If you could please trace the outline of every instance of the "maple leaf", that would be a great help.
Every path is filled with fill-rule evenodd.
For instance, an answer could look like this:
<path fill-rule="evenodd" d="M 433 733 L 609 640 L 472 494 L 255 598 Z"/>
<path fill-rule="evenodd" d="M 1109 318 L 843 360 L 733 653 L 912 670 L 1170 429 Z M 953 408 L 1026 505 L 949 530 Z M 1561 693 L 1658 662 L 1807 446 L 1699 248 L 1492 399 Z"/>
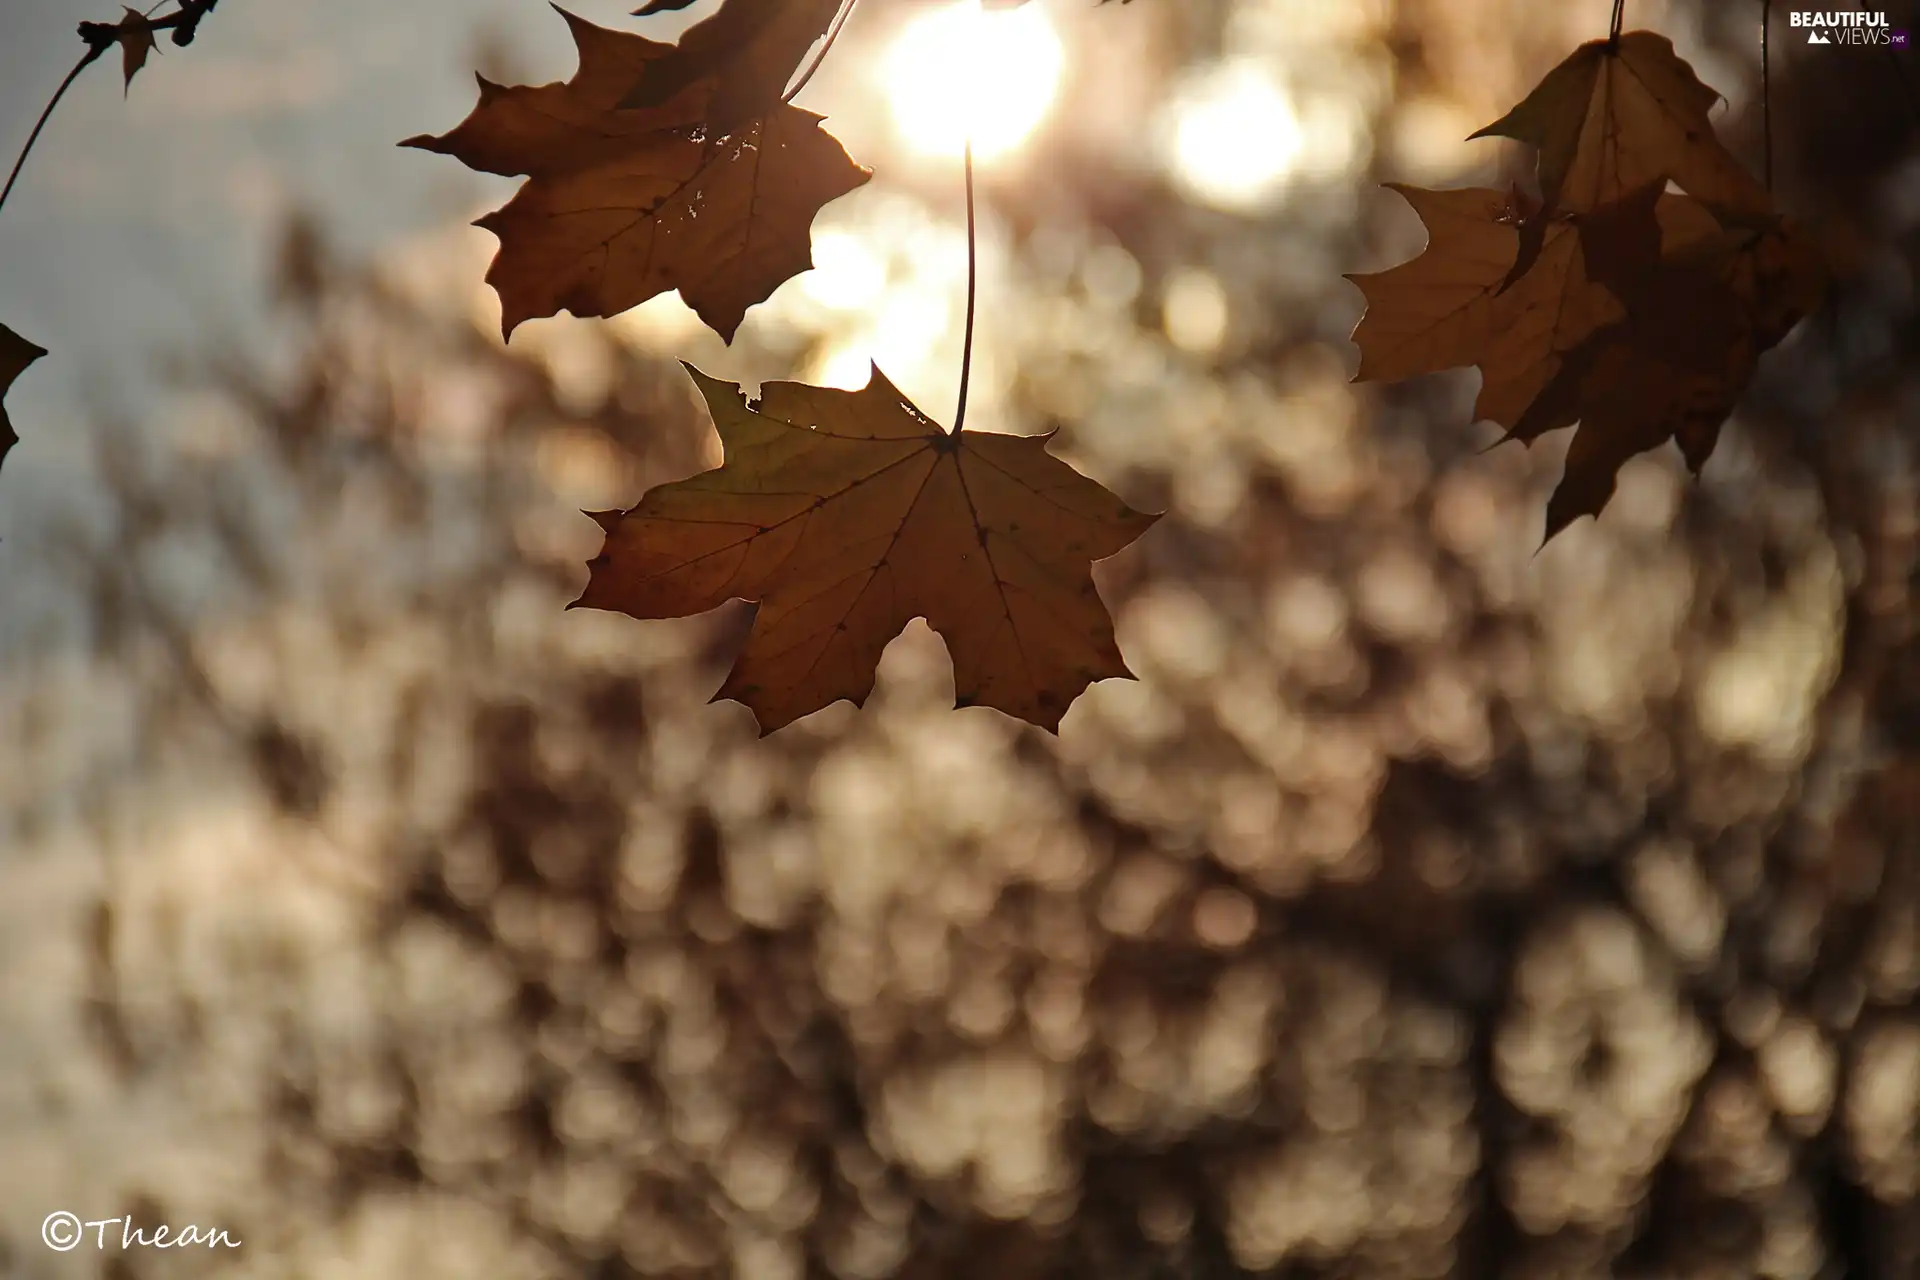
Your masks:
<path fill-rule="evenodd" d="M 681 57 L 677 47 L 602 28 L 561 10 L 573 32 L 580 63 L 572 80 L 541 86 L 499 86 L 480 77 L 480 100 L 467 118 L 445 135 L 412 137 L 400 144 L 448 154 L 481 171 L 529 178 L 508 204 L 475 223 L 497 235 L 501 246 L 485 278 L 501 297 L 504 336 L 525 320 L 568 311 L 577 316 L 611 316 L 674 288 L 702 320 L 730 342 L 748 307 L 763 301 L 785 280 L 812 267 L 810 226 L 820 207 L 865 183 L 872 175 L 820 128 L 821 116 L 780 103 L 732 133 L 716 133 L 704 116 L 710 84 L 650 110 L 616 111 L 614 106 L 639 71 Z"/>
<path fill-rule="evenodd" d="M 703 82 L 711 86 L 705 114 L 711 128 L 725 133 L 775 107 L 804 54 L 826 34 L 842 0 L 727 0 L 716 13 L 683 32 L 672 57 L 646 63 L 617 102 L 620 109 L 658 108 Z M 634 11 L 636 17 L 686 7 L 675 0 L 656 0 Z"/>
<path fill-rule="evenodd" d="M 987 705 L 1052 731 L 1078 693 L 1096 679 L 1130 676 L 1090 573 L 1091 564 L 1133 543 L 1159 516 L 1140 513 L 1047 452 L 1049 436 L 1023 437 L 971 431 L 950 435 L 914 407 L 875 367 L 866 386 L 853 392 L 781 381 L 764 385 L 760 402 L 748 402 L 737 385 L 708 377 L 688 365 L 720 432 L 725 462 L 717 469 L 651 490 L 630 511 L 594 513 L 607 535 L 577 606 L 619 611 L 644 619 L 700 614 L 734 598 L 759 602 L 746 644 L 716 697 L 741 701 L 752 710 L 764 734 L 843 698 L 863 705 L 885 646 L 916 616 L 944 637 L 954 666 L 958 705 Z"/>
<path fill-rule="evenodd" d="M 1721 425 L 1750 380 L 1759 356 L 1820 303 L 1825 273 L 1809 239 L 1793 224 L 1776 216 L 1719 215 L 1697 199 L 1665 191 L 1658 176 L 1620 199 L 1587 211 L 1541 220 L 1540 250 L 1533 267 L 1502 293 L 1521 245 L 1521 228 L 1537 211 L 1518 196 L 1487 189 L 1435 191 L 1395 186 L 1429 229 L 1429 243 L 1420 256 L 1385 271 L 1351 276 L 1369 304 L 1352 337 L 1362 350 L 1357 380 L 1403 378 L 1474 363 L 1484 376 L 1474 415 L 1508 427 L 1503 439 L 1530 442 L 1549 431 L 1579 424 L 1545 521 L 1547 540 L 1582 514 L 1597 514 L 1614 491 L 1615 476 L 1627 459 L 1673 438 L 1696 474 L 1711 454 Z"/>
<path fill-rule="evenodd" d="M 124 14 L 122 22 L 118 24 L 116 38 L 121 47 L 123 67 L 123 92 L 130 89 L 131 80 L 145 64 L 149 53 L 157 46 L 151 24 L 145 14 L 129 6 L 123 6 Z"/>
<path fill-rule="evenodd" d="M 1712 452 L 1721 426 L 1749 382 L 1757 355 L 1751 343 L 1737 341 L 1724 352 L 1724 367 L 1713 371 L 1692 368 L 1637 340 L 1631 325 L 1624 322 L 1603 331 L 1570 357 L 1554 380 L 1505 439 L 1529 441 L 1549 430 L 1578 423 L 1546 512 L 1543 545 L 1581 515 L 1598 515 L 1614 493 L 1618 470 L 1633 457 L 1673 439 L 1696 475 Z"/>
<path fill-rule="evenodd" d="M 1821 308 L 1832 280 L 1825 257 L 1804 226 L 1792 218 L 1777 217 L 1734 223 L 1710 248 L 1721 283 L 1733 292 L 1750 313 L 1752 337 L 1758 351 L 1765 352 L 1784 338 L 1801 319 Z"/>
<path fill-rule="evenodd" d="M 1737 225 L 1656 258 L 1636 258 L 1632 246 L 1648 247 L 1652 202 L 1644 192 L 1619 204 L 1588 224 L 1589 258 L 1615 279 L 1627 306 L 1624 318 L 1599 330 L 1571 353 L 1505 438 L 1529 441 L 1557 427 L 1578 424 L 1546 516 L 1545 541 L 1582 515 L 1598 515 L 1613 494 L 1619 469 L 1630 458 L 1673 438 L 1696 476 L 1715 449 L 1720 428 L 1751 380 L 1759 358 L 1820 303 L 1826 273 L 1810 241 L 1797 226 L 1781 218 L 1756 226 Z"/>
<path fill-rule="evenodd" d="M 1584 212 L 1619 199 L 1652 181 L 1670 180 L 1707 205 L 1736 213 L 1763 215 L 1772 212 L 1767 192 L 1719 142 L 1707 114 L 1719 95 L 1702 83 L 1665 36 L 1643 30 L 1583 44 L 1558 65 L 1513 110 L 1469 137 L 1504 136 L 1537 147 L 1541 208 L 1524 226 L 1520 251 L 1509 276 L 1509 284 L 1532 267 L 1546 220 L 1562 210 Z"/>
<path fill-rule="evenodd" d="M 1367 307 L 1351 338 L 1362 350 L 1355 381 L 1396 380 L 1473 364 L 1483 375 L 1474 418 L 1512 427 L 1558 371 L 1566 355 L 1604 327 L 1625 318 L 1626 307 L 1616 287 L 1620 270 L 1620 233 L 1599 242 L 1616 250 L 1606 263 L 1614 278 L 1597 279 L 1587 260 L 1595 237 L 1581 234 L 1581 220 L 1564 215 L 1542 222 L 1542 241 L 1536 264 L 1513 288 L 1501 291 L 1519 253 L 1520 224 L 1535 211 L 1519 194 L 1484 188 L 1433 190 L 1388 183 L 1412 207 L 1428 231 L 1428 244 L 1418 257 L 1380 272 L 1348 274 L 1366 298 Z M 1650 227 L 1651 257 L 1716 234 L 1720 227 L 1698 202 L 1668 193 L 1659 197 Z"/>
<path fill-rule="evenodd" d="M 4 324 L 0 324 L 0 463 L 18 441 L 4 404 L 4 396 L 18 376 L 36 360 L 47 354 L 45 350 L 20 336 Z"/>
<path fill-rule="evenodd" d="M 1709 373 L 1724 371 L 1726 351 L 1741 340 L 1751 300 L 1738 298 L 1724 279 L 1722 255 L 1730 247 L 1720 222 L 1699 202 L 1662 193 L 1663 182 L 1657 178 L 1621 199 L 1575 218 L 1584 267 L 1593 280 L 1620 300 L 1632 342 L 1659 353 L 1665 362 Z M 1662 205 L 1675 212 L 1686 211 L 1686 229 L 1679 237 L 1669 236 L 1657 217 Z"/>

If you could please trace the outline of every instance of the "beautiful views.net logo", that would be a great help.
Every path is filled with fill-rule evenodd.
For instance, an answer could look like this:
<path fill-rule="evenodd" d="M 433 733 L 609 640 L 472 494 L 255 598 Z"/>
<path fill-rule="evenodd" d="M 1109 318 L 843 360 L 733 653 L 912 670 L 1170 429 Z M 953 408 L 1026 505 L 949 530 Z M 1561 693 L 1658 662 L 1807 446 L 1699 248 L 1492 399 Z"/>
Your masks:
<path fill-rule="evenodd" d="M 1841 44 L 1904 47 L 1908 46 L 1908 32 L 1890 30 L 1886 12 L 1840 11 L 1793 11 L 1790 15 L 1790 27 L 1808 29 L 1807 44 Z"/>

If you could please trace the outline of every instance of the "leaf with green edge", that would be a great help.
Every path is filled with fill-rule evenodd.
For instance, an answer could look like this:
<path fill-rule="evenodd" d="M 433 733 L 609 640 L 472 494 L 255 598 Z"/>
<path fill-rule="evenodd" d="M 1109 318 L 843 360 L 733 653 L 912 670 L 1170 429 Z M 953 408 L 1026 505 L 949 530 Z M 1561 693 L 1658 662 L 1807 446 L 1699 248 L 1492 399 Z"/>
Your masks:
<path fill-rule="evenodd" d="M 752 710 L 764 734 L 843 698 L 864 705 L 885 646 L 918 616 L 945 639 L 953 664 L 959 706 L 988 705 L 1053 732 L 1073 700 L 1094 680 L 1131 676 L 1090 573 L 1092 564 L 1127 547 L 1159 518 L 1136 510 L 1046 451 L 1051 435 L 1025 437 L 970 431 L 950 435 L 916 408 L 875 367 L 865 388 L 851 391 L 774 381 L 750 404 L 737 386 L 688 367 L 722 437 L 724 465 L 686 480 L 653 488 L 629 511 L 593 513 L 607 536 L 576 606 L 612 610 L 645 619 L 701 614 L 735 598 L 759 603 L 748 640 L 716 697 L 740 700 Z"/>

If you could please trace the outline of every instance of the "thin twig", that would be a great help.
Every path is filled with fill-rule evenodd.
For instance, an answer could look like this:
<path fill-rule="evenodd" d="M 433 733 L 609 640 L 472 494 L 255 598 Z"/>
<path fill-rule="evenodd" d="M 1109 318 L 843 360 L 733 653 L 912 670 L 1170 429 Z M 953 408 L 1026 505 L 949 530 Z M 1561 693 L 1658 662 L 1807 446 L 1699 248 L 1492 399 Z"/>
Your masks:
<path fill-rule="evenodd" d="M 180 6 L 176 11 L 158 18 L 145 17 L 144 26 L 150 31 L 174 30 L 173 43 L 181 47 L 192 43 L 200 20 L 216 7 L 218 0 L 179 0 Z M 79 24 L 80 35 L 91 44 L 103 40 L 109 44 L 118 39 L 125 28 L 126 19 L 119 23 L 108 23 L 84 21 Z"/>
<path fill-rule="evenodd" d="M 802 91 L 824 61 L 857 3 L 857 0 L 844 0 L 823 44 L 797 81 L 783 96 L 782 101 L 788 104 Z"/>
<path fill-rule="evenodd" d="M 1770 0 L 1761 0 L 1760 67 L 1762 102 L 1763 146 L 1763 180 L 1766 190 L 1771 193 L 1773 186 L 1773 138 L 1771 116 L 1769 58 Z"/>
<path fill-rule="evenodd" d="M 963 352 L 958 395 L 953 431 L 956 436 L 962 429 L 967 409 L 977 296 L 977 245 L 973 153 L 970 134 L 965 143 L 964 160 L 966 202 L 968 267 L 966 312 L 963 341 Z"/>
<path fill-rule="evenodd" d="M 17 180 L 26 160 L 53 111 L 67 90 L 85 68 L 102 55 L 108 46 L 102 43 L 90 43 L 87 50 L 62 81 L 43 110 L 20 153 L 12 169 L 4 188 L 0 188 L 0 207 L 3 207 Z"/>
<path fill-rule="evenodd" d="M 1624 18 L 1625 0 L 1614 0 L 1610 22 L 1609 41 L 1611 45 L 1617 45 L 1621 37 Z"/>

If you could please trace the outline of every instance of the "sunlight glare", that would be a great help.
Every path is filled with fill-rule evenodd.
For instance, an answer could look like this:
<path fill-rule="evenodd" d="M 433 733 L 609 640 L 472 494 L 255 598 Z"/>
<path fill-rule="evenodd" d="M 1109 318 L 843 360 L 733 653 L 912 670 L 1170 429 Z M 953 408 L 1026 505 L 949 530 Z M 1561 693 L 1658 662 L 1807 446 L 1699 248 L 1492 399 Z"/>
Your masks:
<path fill-rule="evenodd" d="M 868 384 L 874 364 L 870 349 L 858 341 L 842 341 L 823 348 L 802 372 L 802 381 L 817 386 L 856 391 Z"/>
<path fill-rule="evenodd" d="M 975 0 L 959 0 L 916 17 L 904 27 L 884 64 L 886 90 L 896 131 L 914 150 L 931 157 L 958 157 L 971 130 L 976 159 L 989 160 L 1011 153 L 1030 137 L 1049 112 L 1059 89 L 1065 59 L 1063 45 L 1040 3 L 1008 10 L 982 11 Z"/>
<path fill-rule="evenodd" d="M 808 297 L 823 308 L 838 312 L 860 312 L 873 305 L 885 291 L 887 283 L 886 265 L 860 237 L 844 230 L 827 228 L 816 230 L 812 250 L 814 268 L 799 278 Z"/>
<path fill-rule="evenodd" d="M 1298 167 L 1309 140 L 1292 99 L 1268 71 L 1249 62 L 1235 62 L 1218 67 L 1177 97 L 1170 114 L 1171 166 L 1178 181 L 1194 199 L 1219 209 L 1251 213 L 1270 204 Z"/>

